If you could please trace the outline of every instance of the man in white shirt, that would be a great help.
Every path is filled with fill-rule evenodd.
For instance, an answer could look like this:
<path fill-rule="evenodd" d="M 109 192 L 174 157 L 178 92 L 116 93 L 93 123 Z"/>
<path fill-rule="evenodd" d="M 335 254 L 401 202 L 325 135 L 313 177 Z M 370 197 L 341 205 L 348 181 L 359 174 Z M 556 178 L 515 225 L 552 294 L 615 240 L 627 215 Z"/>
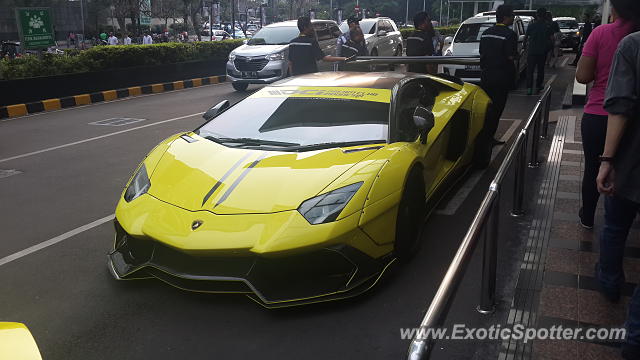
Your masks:
<path fill-rule="evenodd" d="M 112 33 L 111 33 L 108 39 L 108 44 L 111 45 L 118 45 L 118 38 Z"/>
<path fill-rule="evenodd" d="M 153 42 L 152 38 L 149 33 L 145 33 L 144 37 L 143 38 L 143 43 L 144 45 L 153 44 Z"/>
<path fill-rule="evenodd" d="M 126 45 L 131 45 L 131 39 L 128 34 L 126 35 L 125 36 L 123 40 L 123 44 Z"/>

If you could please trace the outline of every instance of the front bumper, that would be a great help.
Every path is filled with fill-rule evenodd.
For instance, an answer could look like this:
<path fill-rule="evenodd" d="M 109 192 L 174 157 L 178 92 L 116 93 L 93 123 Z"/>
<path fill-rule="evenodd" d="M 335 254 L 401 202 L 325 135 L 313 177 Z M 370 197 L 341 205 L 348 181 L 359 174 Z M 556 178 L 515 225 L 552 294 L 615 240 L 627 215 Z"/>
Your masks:
<path fill-rule="evenodd" d="M 443 67 L 443 72 L 450 75 L 455 76 L 466 82 L 473 83 L 477 84 L 481 82 L 481 72 L 479 67 L 469 67 L 466 65 L 447 65 Z"/>
<path fill-rule="evenodd" d="M 341 299 L 358 295 L 370 289 L 393 262 L 393 258 L 374 259 L 354 248 L 347 245 L 336 245 L 295 254 L 272 257 L 266 257 L 255 254 L 247 253 L 216 255 L 201 255 L 183 252 L 154 240 L 137 238 L 127 234 L 116 220 L 116 243 L 112 252 L 108 254 L 108 267 L 114 277 L 119 280 L 156 278 L 178 288 L 191 291 L 213 293 L 236 293 L 245 294 L 255 301 L 268 308 L 285 307 Z"/>
<path fill-rule="evenodd" d="M 573 35 L 564 35 L 562 36 L 561 45 L 559 45 L 563 48 L 577 48 L 579 45 L 580 40 L 579 36 Z"/>
<path fill-rule="evenodd" d="M 226 67 L 226 72 L 228 81 L 232 82 L 252 84 L 269 84 L 282 79 L 286 76 L 288 68 L 288 62 L 284 60 L 280 60 L 276 61 L 268 61 L 264 67 L 259 67 L 261 66 L 249 68 L 238 68 L 235 62 L 228 61 Z"/>

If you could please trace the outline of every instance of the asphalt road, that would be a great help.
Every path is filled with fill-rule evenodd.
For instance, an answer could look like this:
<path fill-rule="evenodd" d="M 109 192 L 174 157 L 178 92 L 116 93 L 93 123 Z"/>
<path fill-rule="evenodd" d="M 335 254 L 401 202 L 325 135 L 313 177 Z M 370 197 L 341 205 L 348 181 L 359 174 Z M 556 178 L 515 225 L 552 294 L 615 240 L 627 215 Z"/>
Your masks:
<path fill-rule="evenodd" d="M 180 291 L 155 280 L 116 282 L 106 270 L 106 254 L 112 245 L 113 227 L 110 218 L 125 183 L 144 155 L 163 139 L 178 132 L 191 130 L 203 122 L 201 115 L 208 107 L 224 99 L 237 102 L 247 95 L 234 92 L 229 84 L 220 84 L 93 105 L 0 121 L 0 321 L 22 321 L 30 327 L 45 359 L 245 359 L 250 358 L 273 359 L 399 359 L 406 353 L 408 341 L 400 339 L 400 328 L 416 326 L 434 293 L 484 193 L 496 166 L 479 175 L 470 175 L 428 221 L 423 249 L 409 265 L 393 268 L 371 292 L 351 300 L 268 311 L 244 296 L 199 294 Z M 538 99 L 517 94 L 511 97 L 499 134 L 513 135 Z M 562 68 L 553 82 L 557 88 L 554 106 L 558 107 L 567 82 L 568 69 Z M 145 120 L 118 127 L 89 124 L 96 121 L 121 117 Z M 474 295 L 463 295 L 464 299 L 455 306 L 468 309 L 476 307 Z M 477 284 L 478 271 L 472 271 L 465 281 Z M 472 286 L 464 291 L 474 294 Z"/>

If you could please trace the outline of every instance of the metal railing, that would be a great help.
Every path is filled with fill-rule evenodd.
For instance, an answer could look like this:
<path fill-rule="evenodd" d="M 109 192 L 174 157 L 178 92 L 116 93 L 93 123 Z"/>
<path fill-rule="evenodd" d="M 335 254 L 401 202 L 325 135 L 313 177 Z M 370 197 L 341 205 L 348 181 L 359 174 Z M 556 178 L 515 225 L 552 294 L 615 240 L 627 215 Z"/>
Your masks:
<path fill-rule="evenodd" d="M 442 326 L 465 271 L 480 240 L 483 240 L 482 278 L 480 300 L 477 309 L 481 314 L 492 314 L 495 308 L 496 278 L 500 197 L 502 185 L 507 173 L 515 163 L 514 198 L 511 215 L 520 216 L 524 214 L 523 204 L 526 167 L 539 167 L 539 143 L 541 138 L 546 138 L 548 133 L 551 88 L 547 87 L 536 104 L 527 121 L 508 151 L 492 182 L 486 195 L 450 265 L 419 327 L 425 330 L 424 334 L 429 334 L 428 329 L 434 329 Z M 416 332 L 408 351 L 408 360 L 423 360 L 429 357 L 434 345 L 434 339 L 422 339 L 418 337 L 421 332 Z M 531 140 L 529 160 L 527 163 L 527 144 Z"/>

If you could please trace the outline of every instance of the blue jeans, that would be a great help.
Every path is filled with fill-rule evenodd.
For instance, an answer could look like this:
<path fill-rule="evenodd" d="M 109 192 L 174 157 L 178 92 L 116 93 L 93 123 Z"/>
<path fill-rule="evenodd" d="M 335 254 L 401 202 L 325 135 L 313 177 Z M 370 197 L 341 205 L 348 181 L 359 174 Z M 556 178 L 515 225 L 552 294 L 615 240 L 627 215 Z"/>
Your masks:
<path fill-rule="evenodd" d="M 623 265 L 625 243 L 634 220 L 637 214 L 640 210 L 640 203 L 636 203 L 620 197 L 614 196 L 607 196 L 605 199 L 605 225 L 601 234 L 600 241 L 600 247 L 599 268 L 596 276 L 603 287 L 609 289 L 619 289 L 625 280 Z M 634 345 L 640 345 L 640 288 L 637 286 L 629 304 L 629 312 L 626 325 L 627 327 L 627 342 Z"/>

